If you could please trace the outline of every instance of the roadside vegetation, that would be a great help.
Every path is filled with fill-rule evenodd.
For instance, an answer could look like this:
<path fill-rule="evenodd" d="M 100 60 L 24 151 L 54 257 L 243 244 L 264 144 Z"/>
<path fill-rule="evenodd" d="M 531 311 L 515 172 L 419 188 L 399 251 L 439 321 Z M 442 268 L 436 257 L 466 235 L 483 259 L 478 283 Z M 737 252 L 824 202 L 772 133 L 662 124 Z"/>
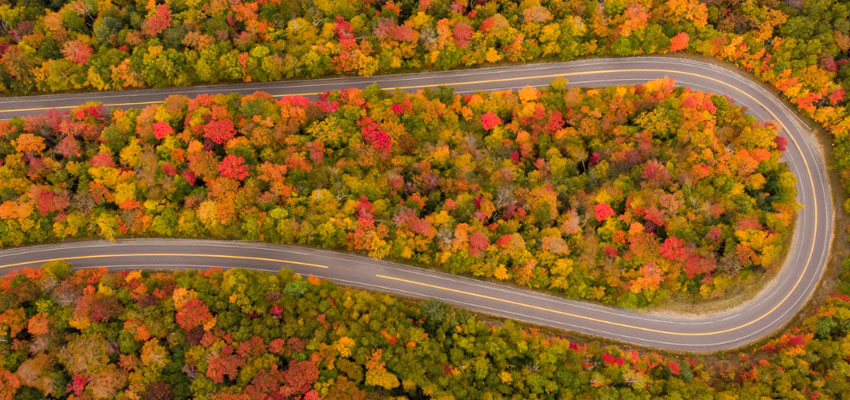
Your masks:
<path fill-rule="evenodd" d="M 0 169 L 0 240 L 4 246 L 77 238 L 139 236 L 249 239 L 353 251 L 552 291 L 573 298 L 636 307 L 662 302 L 672 295 L 708 300 L 735 289 L 738 276 L 779 267 L 795 216 L 795 177 L 779 159 L 786 142 L 771 125 L 760 123 L 723 97 L 673 87 L 672 80 L 659 80 L 636 86 L 612 87 L 601 90 L 569 89 L 559 80 L 543 91 L 535 88 L 460 96 L 445 88 L 416 94 L 382 92 L 378 87 L 329 93 L 314 101 L 295 96 L 276 100 L 266 94 L 169 97 L 164 104 L 106 114 L 99 105 L 83 105 L 64 117 L 56 112 L 0 123 L 2 165 Z"/>
<path fill-rule="evenodd" d="M 161 236 L 243 238 L 341 248 L 559 292 L 566 296 L 634 307 L 658 304 L 673 296 L 716 298 L 752 272 L 776 267 L 776 253 L 790 233 L 777 221 L 793 221 L 793 178 L 776 159 L 784 145 L 772 129 L 749 120 L 723 98 L 669 88 L 669 81 L 636 88 L 568 91 L 555 82 L 549 90 L 458 96 L 446 90 L 409 95 L 372 90 L 331 93 L 314 103 L 298 97 L 279 102 L 263 95 L 174 98 L 149 109 L 106 113 L 94 103 L 72 111 L 0 123 L 0 238 L 4 247 L 82 237 Z M 567 338 L 513 323 L 484 320 L 436 302 L 413 302 L 296 277 L 285 270 L 274 276 L 246 271 L 148 272 L 69 271 L 62 263 L 14 272 L 0 281 L 0 400 L 54 398 L 199 399 L 546 398 L 845 398 L 850 389 L 850 262 L 845 260 L 833 295 L 806 311 L 807 317 L 764 343 L 713 356 L 679 356 Z M 827 131 L 832 139 L 832 164 L 844 189 L 850 189 L 850 112 L 845 94 L 850 85 L 850 5 L 840 0 L 738 0 L 368 1 L 62 1 L 31 1 L 0 3 L 0 92 L 8 95 L 387 73 L 599 56 L 673 53 L 702 55 L 733 63 L 766 83 Z M 694 140 L 729 157 L 710 161 L 726 166 L 701 179 L 699 162 L 679 156 Z M 673 126 L 644 154 L 639 145 L 649 122 Z M 709 134 L 680 124 L 683 119 L 715 127 Z M 673 211 L 660 200 L 689 199 Z M 724 153 L 724 139 L 739 151 Z M 736 143 L 728 130 L 748 137 Z"/>
<path fill-rule="evenodd" d="M 598 398 L 839 399 L 850 390 L 847 348 L 850 343 L 850 296 L 834 296 L 801 324 L 750 352 L 709 357 L 668 355 L 568 338 L 514 323 L 484 320 L 436 301 L 416 302 L 339 286 L 312 277 L 302 278 L 285 269 L 276 274 L 242 270 L 177 271 L 173 272 L 132 271 L 110 272 L 103 268 L 75 271 L 64 262 L 52 262 L 38 269 L 23 269 L 0 280 L 0 399 L 201 399 L 224 400 L 283 399 L 479 399 L 520 398 L 525 399 Z"/>
<path fill-rule="evenodd" d="M 850 5 L 840 0 L 618 0 L 486 1 L 414 0 L 392 1 L 265 0 L 253 1 L 193 0 L 148 1 L 32 0 L 0 4 L 0 91 L 10 94 L 186 85 L 232 81 L 266 81 L 293 78 L 312 78 L 342 74 L 372 75 L 392 72 L 443 69 L 547 60 L 569 60 L 592 56 L 680 53 L 699 54 L 731 62 L 765 82 L 826 129 L 835 138 L 835 165 L 844 178 L 850 178 L 850 120 L 845 93 L 850 87 Z"/>

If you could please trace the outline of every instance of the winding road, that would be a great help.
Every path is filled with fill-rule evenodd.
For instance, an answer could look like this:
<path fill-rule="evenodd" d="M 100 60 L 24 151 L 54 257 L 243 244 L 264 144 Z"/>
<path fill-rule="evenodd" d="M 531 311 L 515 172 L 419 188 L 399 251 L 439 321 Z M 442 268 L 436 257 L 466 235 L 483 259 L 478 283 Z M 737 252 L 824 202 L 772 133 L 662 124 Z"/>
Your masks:
<path fill-rule="evenodd" d="M 794 113 L 772 94 L 736 72 L 708 63 L 686 59 L 658 57 L 629 57 L 425 73 L 390 75 L 368 78 L 345 78 L 92 93 L 0 98 L 0 120 L 53 109 L 68 109 L 88 101 L 101 101 L 109 107 L 139 107 L 157 103 L 172 94 L 195 95 L 203 93 L 251 93 L 262 90 L 277 97 L 296 95 L 314 96 L 321 92 L 352 87 L 363 88 L 374 83 L 385 89 L 415 90 L 443 85 L 455 88 L 458 93 L 543 86 L 558 76 L 570 80 L 569 86 L 604 86 L 634 84 L 665 77 L 674 78 L 677 85 L 726 95 L 760 120 L 775 121 L 790 144 L 783 158 L 797 177 L 797 201 L 802 204 L 788 256 L 777 278 L 753 299 L 731 311 L 699 317 L 680 317 L 631 311 L 555 297 L 523 289 L 337 252 L 251 242 L 159 239 L 77 242 L 17 248 L 0 251 L 0 270 L 39 265 L 53 259 L 66 259 L 78 268 L 102 266 L 117 268 L 167 268 L 240 267 L 268 271 L 290 268 L 299 273 L 326 278 L 342 284 L 422 298 L 432 297 L 476 311 L 663 349 L 704 352 L 736 348 L 767 336 L 783 326 L 800 310 L 812 294 L 826 266 L 833 229 L 833 206 L 824 158 L 816 142 Z"/>

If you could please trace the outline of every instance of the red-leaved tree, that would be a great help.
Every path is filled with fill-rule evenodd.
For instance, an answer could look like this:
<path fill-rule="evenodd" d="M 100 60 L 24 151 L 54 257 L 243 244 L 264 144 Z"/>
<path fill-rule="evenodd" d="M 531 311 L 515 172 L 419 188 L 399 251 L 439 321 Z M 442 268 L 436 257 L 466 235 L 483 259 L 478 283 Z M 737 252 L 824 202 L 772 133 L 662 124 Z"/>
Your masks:
<path fill-rule="evenodd" d="M 154 136 L 159 140 L 163 139 L 168 135 L 173 133 L 174 131 L 170 125 L 166 122 L 162 121 L 154 124 L 153 127 Z"/>
<path fill-rule="evenodd" d="M 596 220 L 600 222 L 615 214 L 613 209 L 606 203 L 602 203 L 597 205 L 596 205 L 594 209 L 594 213 Z"/>
<path fill-rule="evenodd" d="M 155 36 L 157 35 L 169 27 L 172 19 L 170 10 L 168 4 L 159 4 L 153 13 L 143 24 L 143 29 L 144 33 L 151 36 Z"/>
<path fill-rule="evenodd" d="M 493 112 L 488 112 L 483 114 L 481 118 L 483 128 L 488 131 L 502 123 L 501 119 Z"/>
<path fill-rule="evenodd" d="M 78 40 L 74 40 L 65 43 L 62 49 L 62 54 L 69 60 L 79 65 L 85 64 L 89 60 L 93 53 L 93 49 L 88 45 Z"/>
<path fill-rule="evenodd" d="M 248 166 L 244 164 L 244 157 L 232 155 L 228 155 L 218 164 L 218 171 L 223 176 L 232 178 L 241 181 L 249 175 Z"/>
<path fill-rule="evenodd" d="M 228 119 L 223 120 L 218 120 L 207 123 L 204 127 L 204 137 L 209 139 L 218 144 L 223 144 L 235 136 L 236 132 L 232 121 Z"/>
<path fill-rule="evenodd" d="M 281 390 L 281 394 L 288 397 L 305 393 L 309 391 L 315 381 L 319 376 L 319 371 L 313 361 L 308 360 L 306 361 L 291 361 L 288 368 L 284 373 L 284 379 L 285 385 Z"/>
<path fill-rule="evenodd" d="M 175 318 L 177 325 L 187 331 L 198 326 L 201 326 L 212 318 L 213 316 L 210 312 L 208 306 L 202 301 L 198 299 L 194 299 L 187 302 L 177 310 Z"/>
<path fill-rule="evenodd" d="M 689 41 L 689 36 L 686 32 L 682 32 L 671 38 L 670 51 L 675 52 L 686 49 L 688 45 Z"/>

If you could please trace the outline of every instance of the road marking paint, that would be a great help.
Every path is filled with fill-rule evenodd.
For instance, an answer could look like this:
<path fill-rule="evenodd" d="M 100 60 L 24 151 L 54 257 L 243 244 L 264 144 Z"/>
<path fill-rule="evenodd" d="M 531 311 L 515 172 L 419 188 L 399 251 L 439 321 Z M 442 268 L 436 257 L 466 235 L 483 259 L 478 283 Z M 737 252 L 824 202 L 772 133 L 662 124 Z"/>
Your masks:
<path fill-rule="evenodd" d="M 556 73 L 522 77 L 500 78 L 482 80 L 455 82 L 436 84 L 430 84 L 384 87 L 381 90 L 405 90 L 430 88 L 444 86 L 449 86 L 453 87 L 458 86 L 505 82 L 575 76 L 602 74 L 625 72 L 658 72 L 684 74 L 715 80 L 713 78 L 693 73 L 681 71 L 661 69 L 616 69 L 612 70 L 581 71 Z M 53 109 L 71 109 L 80 105 L 76 105 L 49 107 L 40 107 L 16 109 L 6 109 L 0 110 L 0 113 L 5 113 L 35 111 L 43 111 Z M 161 104 L 164 100 L 157 101 L 148 101 L 116 103 L 103 104 L 104 107 L 112 107 L 146 105 Z M 324 92 L 301 92 L 303 93 L 283 94 L 272 95 L 271 97 L 276 98 L 296 96 L 315 96 Z M 734 86 L 729 85 L 722 81 L 714 80 L 727 85 L 734 88 Z"/>
<path fill-rule="evenodd" d="M 727 341 L 710 343 L 692 344 L 671 342 L 638 337 L 572 324 L 562 321 L 527 315 L 458 300 L 448 300 L 454 304 L 458 304 L 469 308 L 481 310 L 491 310 L 482 312 L 501 317 L 512 314 L 514 319 L 522 320 L 537 324 L 541 324 L 579 331 L 588 334 L 607 336 L 620 340 L 632 341 L 638 343 L 651 343 L 682 348 L 702 348 L 730 343 L 735 341 Z M 361 282 L 310 274 L 319 278 L 329 280 L 346 285 L 364 288 L 369 288 L 386 292 L 393 292 L 417 298 L 428 298 L 427 294 L 418 292 Z M 216 268 L 205 264 L 194 265 L 186 264 L 161 266 L 163 270 L 180 269 L 184 267 Z M 139 267 L 150 267 L 146 264 L 134 265 L 115 265 L 109 264 L 108 268 L 117 269 Z M 263 268 L 238 267 L 238 268 L 263 272 L 272 272 Z M 87 269 L 93 267 L 83 267 L 79 269 Z M 227 270 L 231 267 L 222 267 Z"/>
<path fill-rule="evenodd" d="M 730 88 L 739 92 L 766 110 L 788 135 L 801 155 L 802 160 L 809 177 L 812 193 L 812 197 L 817 205 L 818 199 L 814 184 L 813 174 L 801 147 L 794 136 L 776 114 L 763 103 L 745 91 L 724 81 L 707 76 L 695 73 L 665 69 L 633 68 L 569 72 L 521 77 L 492 79 L 484 80 L 448 83 L 387 87 L 382 90 L 405 90 L 444 86 L 457 86 L 549 78 L 603 74 L 629 72 L 656 72 L 692 76 L 708 80 Z M 743 328 L 753 324 L 763 319 L 775 311 L 790 298 L 791 294 L 795 292 L 809 268 L 814 252 L 816 240 L 813 240 L 809 254 L 803 270 L 792 288 L 775 306 L 759 317 L 739 326 L 720 331 L 705 333 L 679 333 L 640 327 L 568 313 L 467 292 L 457 291 L 458 292 L 489 299 L 566 315 L 587 320 L 651 332 L 688 336 L 699 336 L 723 333 Z M 77 106 L 62 106 L 7 110 L 0 110 L 0 112 L 12 112 L 39 111 L 53 109 L 69 109 Z M 162 101 L 147 101 L 141 102 L 105 104 L 106 107 L 119 106 L 148 105 L 162 103 Z M 281 97 L 318 95 L 320 91 L 294 94 L 276 95 L 271 96 L 277 98 Z M 814 206 L 814 226 L 818 226 L 818 207 Z M 104 257 L 115 257 L 120 255 L 111 256 L 83 256 L 69 259 Z M 37 262 L 30 262 L 0 266 L 2 268 L 17 265 L 22 265 Z M 278 262 L 288 262 L 281 260 L 253 258 L 259 260 Z M 405 281 L 399 278 L 377 275 L 384 278 Z M 232 258 L 253 259 L 249 257 L 223 256 Z M 435 286 L 434 288 L 452 291 L 457 290 Z M 423 285 L 427 284 L 407 280 L 408 283 Z M 290 263 L 317 266 L 316 264 L 289 262 Z M 171 254 L 175 256 L 193 256 L 191 255 Z M 210 257 L 215 256 L 199 255 Z M 323 268 L 327 266 L 318 266 Z"/>
<path fill-rule="evenodd" d="M 376 277 L 434 289 L 436 289 L 466 295 L 518 306 L 561 315 L 594 322 L 621 327 L 655 333 L 665 334 L 675 336 L 709 336 L 729 332 L 738 328 L 732 328 L 720 331 L 710 332 L 702 332 L 692 333 L 667 331 L 631 325 L 582 315 L 514 301 L 445 287 L 399 278 L 377 274 Z M 544 318 L 531 316 L 525 316 L 537 319 L 548 320 Z M 509 311 L 500 310 L 500 312 L 506 313 L 517 314 Z M 567 324 L 562 321 L 551 321 L 560 324 Z M 480 307 L 489 308 L 482 305 L 473 305 L 473 307 Z M 584 329 L 591 330 L 595 329 L 584 327 Z M 646 339 L 636 339 L 639 340 L 648 340 Z M 449 300 L 451 303 L 455 300 Z"/>
<path fill-rule="evenodd" d="M 244 242 L 232 241 L 230 242 L 212 239 L 164 239 L 160 238 L 153 241 L 145 240 L 145 245 L 169 246 L 173 247 L 186 245 L 241 250 L 249 249 L 288 254 L 310 255 L 303 248 L 297 248 L 300 250 L 293 250 L 294 246 L 280 245 L 258 242 Z M 65 249 L 52 244 L 37 245 L 18 247 L 3 249 L 0 258 L 7 257 L 20 256 L 25 254 L 40 253 L 50 251 L 59 251 Z M 117 246 L 128 246 L 126 247 L 138 246 L 140 242 L 136 239 L 122 239 L 128 241 L 113 243 L 98 243 L 94 241 L 76 242 L 77 243 L 90 243 L 83 245 L 76 245 L 72 247 L 75 249 L 91 249 L 98 248 L 102 249 L 111 248 Z M 74 242 L 67 242 L 63 244 L 70 244 Z"/>
<path fill-rule="evenodd" d="M 480 310 L 491 310 L 491 312 L 485 311 L 479 311 L 497 316 L 510 318 L 505 315 L 514 315 L 513 319 L 539 324 L 539 323 L 564 329 L 570 329 L 587 334 L 605 336 L 619 340 L 623 340 L 646 344 L 647 343 L 670 346 L 678 348 L 683 348 L 704 349 L 709 346 L 715 346 L 730 343 L 735 341 L 726 341 L 711 343 L 692 344 L 671 342 L 638 337 L 579 325 L 571 324 L 566 322 L 539 317 L 521 314 L 514 312 L 456 300 L 451 300 L 450 303 Z M 327 278 L 332 280 L 353 286 L 367 287 L 382 291 L 393 291 L 397 293 L 405 294 L 420 298 L 425 298 L 430 297 L 423 293 L 377 285 L 341 279 Z"/>
<path fill-rule="evenodd" d="M 681 333 L 664 331 L 621 323 L 567 312 L 514 301 L 471 292 L 434 285 L 415 281 L 378 274 L 376 277 L 440 290 L 471 296 L 499 302 L 528 308 L 553 313 L 575 318 L 627 328 L 640 330 L 654 333 L 671 334 L 679 336 L 704 336 L 712 333 Z"/>
<path fill-rule="evenodd" d="M 239 83 L 208 85 L 200 85 L 178 88 L 180 91 L 162 91 L 162 89 L 116 90 L 100 92 L 84 93 L 47 94 L 32 96 L 22 96 L 0 97 L 0 104 L 10 104 L 23 100 L 48 101 L 58 99 L 70 100 L 93 101 L 103 98 L 124 98 L 157 95 L 190 95 L 207 94 L 229 89 L 234 91 L 265 91 L 305 87 L 326 86 L 340 85 L 339 81 L 355 79 L 360 79 L 360 82 L 349 82 L 350 85 L 410 81 L 429 79 L 438 79 L 446 71 L 432 71 L 409 76 L 409 74 L 386 74 L 373 77 L 369 80 L 364 77 L 355 77 L 345 76 L 319 79 L 322 81 L 304 79 L 298 80 L 265 82 L 265 84 L 238 88 L 234 89 L 234 85 L 239 85 Z M 452 78 L 472 76 L 502 74 L 514 72 L 511 66 L 498 66 L 452 71 Z M 523 65 L 524 72 L 560 69 L 564 67 L 563 63 L 535 63 Z M 578 60 L 569 63 L 577 66 L 582 65 L 599 66 L 610 64 L 601 62 L 583 63 Z M 650 57 L 643 57 L 650 62 L 658 61 L 649 61 Z M 1 113 L 8 110 L 0 110 Z"/>
<path fill-rule="evenodd" d="M 185 257 L 233 259 L 270 262 L 309 266 L 319 268 L 328 269 L 328 266 L 323 265 L 289 260 L 255 257 L 226 255 L 204 254 L 158 253 L 139 253 L 135 254 L 121 254 L 63 257 L 48 259 L 28 261 L 4 265 L 0 265 L 0 269 L 33 264 L 41 264 L 53 261 L 66 260 L 96 259 L 101 258 L 132 257 Z"/>
<path fill-rule="evenodd" d="M 438 85 L 424 85 L 390 88 L 384 90 L 411 89 L 438 86 L 453 86 L 511 81 L 549 78 L 625 72 L 657 72 L 687 75 L 709 80 L 733 89 L 741 93 L 765 109 L 788 135 L 802 156 L 803 152 L 797 141 L 777 115 L 768 107 L 753 96 L 741 89 L 726 82 L 711 77 L 689 72 L 663 69 L 648 69 L 641 68 L 637 69 L 602 70 L 598 71 L 583 71 L 568 73 L 542 75 L 536 76 L 486 80 L 457 83 L 449 83 Z M 800 284 L 811 262 L 816 240 L 812 240 L 812 246 L 803 270 L 791 290 L 775 306 L 759 317 L 739 326 L 720 331 L 701 334 L 686 334 L 657 330 L 603 320 L 566 313 L 568 315 L 593 321 L 608 323 L 613 325 L 659 333 L 694 336 L 701 335 L 718 334 L 740 329 L 751 325 L 763 319 L 775 311 L 787 300 Z M 817 205 L 817 192 L 814 187 L 814 179 L 805 155 L 802 159 L 808 175 L 814 201 Z M 814 226 L 818 226 L 818 207 L 814 206 Z M 564 313 L 559 311 L 541 308 L 548 311 Z M 536 306 L 525 305 L 521 303 L 516 304 L 535 308 Z M 435 287 L 440 289 L 453 290 L 448 288 Z M 397 278 L 385 277 L 391 279 L 399 279 Z"/>

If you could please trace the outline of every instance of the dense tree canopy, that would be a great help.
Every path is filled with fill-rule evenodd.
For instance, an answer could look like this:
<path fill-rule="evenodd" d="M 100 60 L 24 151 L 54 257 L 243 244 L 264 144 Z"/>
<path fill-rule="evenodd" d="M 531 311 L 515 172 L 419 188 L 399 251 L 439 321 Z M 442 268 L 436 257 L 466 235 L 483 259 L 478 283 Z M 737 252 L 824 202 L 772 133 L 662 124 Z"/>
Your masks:
<path fill-rule="evenodd" d="M 805 322 L 750 352 L 711 357 L 671 357 L 648 351 L 574 340 L 508 322 L 484 321 L 438 301 L 414 302 L 342 287 L 311 277 L 305 279 L 285 270 L 274 275 L 247 270 L 170 272 L 83 270 L 72 272 L 69 264 L 56 260 L 37 269 L 22 269 L 0 280 L 0 399 L 241 399 L 423 399 L 700 398 L 843 398 L 850 388 L 847 347 L 850 343 L 850 296 L 834 296 Z"/>
<path fill-rule="evenodd" d="M 261 81 L 344 73 L 361 75 L 427 68 L 445 69 L 503 61 L 520 62 L 541 59 L 568 59 L 597 54 L 623 55 L 688 50 L 741 62 L 747 69 L 764 71 L 767 81 L 787 70 L 803 83 L 808 73 L 802 67 L 814 66 L 848 84 L 844 62 L 850 42 L 849 8 L 838 0 L 786 1 L 609 0 L 603 1 L 567 0 L 518 2 L 503 0 L 449 1 L 329 1 L 323 0 L 226 2 L 218 0 L 148 2 L 120 0 L 96 1 L 33 0 L 0 6 L 0 67 L 1 89 L 8 92 L 55 91 L 88 88 L 100 90 L 142 86 L 183 85 L 228 80 Z M 804 83 L 816 98 L 822 97 L 821 88 Z"/>
<path fill-rule="evenodd" d="M 637 306 L 680 292 L 703 297 L 719 296 L 743 272 L 772 267 L 793 215 L 793 179 L 776 159 L 786 144 L 769 129 L 745 118 L 723 99 L 676 91 L 648 100 L 640 90 L 588 92 L 554 88 L 550 92 L 459 97 L 444 91 L 411 96 L 348 92 L 333 94 L 314 104 L 298 97 L 278 103 L 264 96 L 173 98 L 158 108 L 108 114 L 94 105 L 78 108 L 68 118 L 58 114 L 1 124 L 0 235 L 3 247 L 71 237 L 137 235 L 238 237 L 343 248 L 561 291 L 566 295 Z M 419 305 L 292 277 L 237 272 L 200 274 L 70 272 L 57 263 L 0 281 L 0 398 L 301 398 L 355 399 L 393 396 L 451 398 L 633 398 L 844 398 L 850 391 L 850 262 L 845 263 L 837 294 L 802 323 L 761 347 L 708 362 L 573 342 L 509 325 L 493 327 L 434 301 Z M 850 189 L 850 117 L 845 91 L 850 88 L 850 7 L 841 0 L 739 0 L 365 1 L 289 0 L 160 2 L 27 0 L 0 4 L 0 92 L 11 94 L 276 79 L 462 67 L 490 63 L 671 52 L 696 53 L 730 61 L 768 83 L 833 135 L 835 166 Z M 675 154 L 694 142 L 717 153 L 711 165 Z M 706 136 L 679 124 L 682 118 L 712 127 Z"/>
<path fill-rule="evenodd" d="M 266 94 L 171 97 L 163 104 L 136 110 L 105 112 L 96 104 L 81 106 L 66 116 L 57 113 L 0 123 L 2 165 L 0 169 L 0 239 L 5 247 L 72 237 L 141 235 L 238 238 L 304 244 L 362 252 L 378 258 L 391 258 L 553 291 L 572 297 L 641 307 L 674 294 L 706 299 L 722 295 L 743 272 L 776 268 L 795 216 L 794 177 L 780 161 L 781 147 L 773 127 L 754 120 L 724 97 L 675 88 L 669 79 L 635 86 L 590 90 L 568 88 L 559 80 L 543 91 L 529 87 L 522 90 L 459 96 L 444 88 L 412 94 L 384 92 L 376 88 L 328 93 L 315 102 L 298 96 L 275 100 Z"/>
<path fill-rule="evenodd" d="M 455 68 L 502 62 L 525 62 L 535 60 L 568 60 L 595 55 L 625 55 L 682 52 L 700 54 L 732 62 L 769 84 L 835 136 L 835 164 L 850 189 L 850 113 L 845 93 L 850 87 L 850 8 L 843 0 L 533 0 L 416 1 L 242 0 L 144 1 L 114 0 L 30 0 L 0 4 L 0 92 L 13 93 L 51 92 L 84 89 L 104 90 L 146 86 L 155 87 L 229 81 L 266 81 L 297 77 L 310 78 L 335 74 L 369 75 L 389 72 Z"/>

